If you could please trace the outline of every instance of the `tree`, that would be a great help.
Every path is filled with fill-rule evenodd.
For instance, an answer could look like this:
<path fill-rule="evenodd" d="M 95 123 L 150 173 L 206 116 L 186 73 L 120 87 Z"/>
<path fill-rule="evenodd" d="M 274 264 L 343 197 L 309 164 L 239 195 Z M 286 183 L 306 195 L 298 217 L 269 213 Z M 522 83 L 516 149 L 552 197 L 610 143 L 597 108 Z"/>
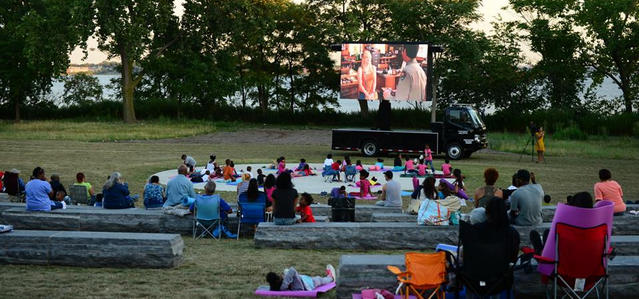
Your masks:
<path fill-rule="evenodd" d="M 20 107 L 29 98 L 34 98 L 50 90 L 53 78 L 65 72 L 69 64 L 69 54 L 77 45 L 85 45 L 86 40 L 93 30 L 92 17 L 90 2 L 79 0 L 36 0 L 28 1 L 6 0 L 0 6 L 0 71 L 0 102 L 12 103 L 15 110 L 15 120 L 19 122 L 21 118 Z"/>
<path fill-rule="evenodd" d="M 123 99 L 123 117 L 125 122 L 130 123 L 136 121 L 134 106 L 134 91 L 143 78 L 145 73 L 144 69 L 136 68 L 143 60 L 162 55 L 176 40 L 170 41 L 160 46 L 153 44 L 154 38 L 163 34 L 168 29 L 169 25 L 177 23 L 177 18 L 173 13 L 173 1 L 165 0 L 95 0 L 94 4 L 96 11 L 95 21 L 97 26 L 98 49 L 109 53 L 109 58 L 119 57 L 121 61 L 121 84 Z"/>
<path fill-rule="evenodd" d="M 97 77 L 82 73 L 70 75 L 63 78 L 64 86 L 64 91 L 62 98 L 65 103 L 72 105 L 81 105 L 102 100 L 103 89 Z"/>

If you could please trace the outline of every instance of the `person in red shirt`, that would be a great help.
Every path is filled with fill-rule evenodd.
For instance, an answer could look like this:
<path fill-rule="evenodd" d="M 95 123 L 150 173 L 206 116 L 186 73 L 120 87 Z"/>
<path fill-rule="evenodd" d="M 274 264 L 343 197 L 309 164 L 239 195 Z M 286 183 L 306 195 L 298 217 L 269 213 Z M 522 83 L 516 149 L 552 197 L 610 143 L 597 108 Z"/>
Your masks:
<path fill-rule="evenodd" d="M 298 208 L 297 206 L 295 211 L 299 213 L 301 218 L 297 220 L 298 223 L 307 222 L 316 222 L 311 210 L 310 205 L 312 204 L 313 200 L 312 196 L 308 193 L 304 192 L 305 193 L 302 193 L 300 202 Z"/>
<path fill-rule="evenodd" d="M 332 164 L 331 167 L 333 170 L 337 171 L 337 181 L 340 182 L 341 182 L 341 171 L 340 173 L 341 165 L 341 160 L 338 160 Z"/>

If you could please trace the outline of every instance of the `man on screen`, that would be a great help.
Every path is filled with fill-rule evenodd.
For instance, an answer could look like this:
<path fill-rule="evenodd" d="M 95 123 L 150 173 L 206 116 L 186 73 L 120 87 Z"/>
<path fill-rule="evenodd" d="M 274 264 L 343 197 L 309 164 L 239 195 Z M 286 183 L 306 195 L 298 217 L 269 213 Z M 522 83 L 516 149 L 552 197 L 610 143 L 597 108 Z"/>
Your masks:
<path fill-rule="evenodd" d="M 389 89 L 385 89 L 383 95 L 384 99 L 391 100 L 409 100 L 426 101 L 426 74 L 419 64 L 416 59 L 419 48 L 419 44 L 406 44 L 402 53 L 402 57 L 406 63 L 402 77 L 400 78 L 394 96 Z"/>

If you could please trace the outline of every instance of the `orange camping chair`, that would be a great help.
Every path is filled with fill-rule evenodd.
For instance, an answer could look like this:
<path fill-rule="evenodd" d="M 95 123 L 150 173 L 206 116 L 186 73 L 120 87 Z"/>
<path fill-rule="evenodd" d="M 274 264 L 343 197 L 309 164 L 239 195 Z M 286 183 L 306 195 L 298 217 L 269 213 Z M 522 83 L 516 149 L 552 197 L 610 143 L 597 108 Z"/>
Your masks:
<path fill-rule="evenodd" d="M 440 287 L 446 282 L 446 253 L 442 251 L 435 253 L 422 253 L 410 252 L 405 254 L 405 261 L 406 271 L 402 272 L 398 267 L 392 266 L 387 266 L 387 269 L 396 275 L 400 284 L 398 288 L 400 293 L 404 298 L 408 299 L 410 295 L 414 295 L 419 299 L 425 298 L 425 293 L 430 290 L 431 291 L 427 298 L 433 298 L 436 294 L 436 298 L 441 299 L 445 298 L 444 290 Z"/>

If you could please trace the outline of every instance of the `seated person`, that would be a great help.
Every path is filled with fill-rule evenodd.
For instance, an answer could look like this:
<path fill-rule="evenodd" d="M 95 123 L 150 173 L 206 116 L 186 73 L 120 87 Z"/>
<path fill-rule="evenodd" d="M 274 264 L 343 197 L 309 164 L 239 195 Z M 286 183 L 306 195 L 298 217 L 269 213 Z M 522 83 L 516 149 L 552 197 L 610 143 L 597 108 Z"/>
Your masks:
<path fill-rule="evenodd" d="M 345 198 L 347 197 L 345 185 L 340 187 L 336 187 L 331 190 L 331 198 L 337 199 L 341 198 Z"/>
<path fill-rule="evenodd" d="M 550 195 L 546 194 L 545 193 L 543 200 L 544 201 L 542 205 L 545 206 L 553 206 L 553 204 L 551 202 L 552 199 Z"/>
<path fill-rule="evenodd" d="M 66 208 L 66 204 L 63 202 L 57 202 L 50 200 L 53 193 L 51 186 L 47 181 L 45 175 L 45 171 L 41 167 L 37 167 L 32 171 L 33 179 L 28 182 L 25 187 L 26 197 L 26 211 L 49 211 L 57 209 L 62 209 Z"/>
<path fill-rule="evenodd" d="M 368 170 L 373 171 L 382 171 L 384 167 L 383 160 L 384 159 L 378 158 L 376 164 L 368 168 L 370 169 Z"/>
<path fill-rule="evenodd" d="M 517 172 L 517 176 L 516 180 L 518 189 L 510 195 L 511 207 L 511 218 L 515 225 L 524 226 L 540 225 L 543 221 L 542 212 L 542 203 L 544 195 L 544 192 L 540 184 L 536 184 L 534 174 L 527 171 L 527 170 L 522 169 Z M 532 185 L 530 183 L 532 179 Z"/>
<path fill-rule="evenodd" d="M 186 165 L 183 164 L 178 167 L 178 175 L 172 179 L 167 183 L 166 194 L 167 198 L 163 205 L 164 208 L 167 208 L 177 206 L 183 204 L 185 198 L 195 198 L 196 194 L 192 183 L 186 176 L 188 173 L 188 169 Z"/>
<path fill-rule="evenodd" d="M 143 195 L 144 197 L 144 204 L 146 208 L 158 208 L 163 206 L 165 198 L 163 186 L 159 184 L 159 177 L 155 175 L 150 178 L 148 183 L 145 186 Z"/>
<path fill-rule="evenodd" d="M 308 164 L 305 164 L 302 170 L 294 172 L 293 175 L 295 177 L 308 176 L 312 176 L 317 174 L 313 173 Z"/>
<path fill-rule="evenodd" d="M 422 177 L 426 176 L 427 172 L 427 166 L 424 161 L 420 161 L 420 164 L 417 165 L 417 175 L 421 177 Z"/>
<path fill-rule="evenodd" d="M 18 196 L 24 193 L 25 191 L 25 184 L 23 180 L 19 176 L 20 172 L 19 170 L 14 168 L 14 169 L 5 172 L 2 176 L 2 184 L 4 189 L 0 191 L 9 193 L 12 195 L 14 195 Z M 10 193 L 14 191 L 10 191 L 11 186 L 16 186 L 14 187 L 17 188 L 15 195 Z M 16 178 L 17 180 L 17 184 L 13 184 L 9 182 L 11 178 Z"/>
<path fill-rule="evenodd" d="M 445 159 L 445 162 L 441 167 L 444 177 L 451 177 L 451 173 L 452 165 L 451 165 L 449 160 L 447 159 Z"/>
<path fill-rule="evenodd" d="M 300 162 L 295 170 L 296 171 L 301 171 L 305 169 L 305 166 L 307 166 L 306 160 L 302 158 L 301 160 L 300 158 Z"/>
<path fill-rule="evenodd" d="M 473 225 L 481 230 L 479 231 L 494 231 L 504 235 L 509 244 L 509 248 L 507 252 L 511 252 L 509 259 L 513 262 L 517 260 L 519 251 L 520 235 L 509 223 L 506 207 L 502 198 L 494 197 L 487 201 L 485 212 L 486 220 Z M 500 240 L 504 240 L 503 236 Z"/>
<path fill-rule="evenodd" d="M 332 154 L 328 154 L 326 159 L 325 160 L 323 164 L 324 167 L 329 166 L 330 168 L 334 162 L 332 158 Z"/>
<path fill-rule="evenodd" d="M 257 181 L 259 186 L 263 186 L 265 181 L 266 176 L 264 175 L 262 170 L 261 169 L 257 169 Z"/>
<path fill-rule="evenodd" d="M 210 173 L 214 173 L 217 166 L 216 160 L 216 156 L 214 155 L 210 155 L 210 159 L 206 166 L 205 170 L 209 170 Z"/>
<path fill-rule="evenodd" d="M 203 169 L 203 172 L 195 172 L 191 173 L 189 177 L 191 182 L 196 183 L 207 182 L 209 179 L 210 175 L 210 171 L 205 169 Z"/>
<path fill-rule="evenodd" d="M 354 178 L 358 171 L 355 165 L 352 165 L 351 161 L 350 159 L 346 161 L 346 165 L 344 167 L 345 179 L 348 181 L 354 181 Z"/>
<path fill-rule="evenodd" d="M 376 202 L 376 206 L 395 207 L 402 207 L 403 203 L 401 195 L 401 184 L 397 180 L 393 180 L 393 174 L 390 170 L 384 172 L 385 179 L 387 182 L 383 185 L 381 197 L 381 200 Z"/>
<path fill-rule="evenodd" d="M 297 291 L 312 290 L 323 285 L 335 282 L 335 268 L 331 265 L 327 265 L 326 270 L 328 276 L 325 277 L 301 275 L 292 267 L 284 270 L 284 277 L 273 272 L 269 272 L 266 276 L 266 279 L 269 284 L 271 291 Z"/>
<path fill-rule="evenodd" d="M 286 168 L 286 164 L 285 157 L 283 156 L 279 158 L 278 159 L 278 169 L 276 173 L 279 174 L 283 173 L 284 172 L 290 172 L 290 170 Z"/>
<path fill-rule="evenodd" d="M 246 194 L 246 200 L 249 202 L 256 202 L 258 201 L 266 203 L 266 195 L 264 192 L 260 192 L 259 189 L 258 182 L 257 184 L 257 179 L 253 178 L 254 179 L 250 179 L 246 186 L 248 186 L 246 191 L 241 194 Z"/>
<path fill-rule="evenodd" d="M 220 228 L 225 234 L 229 238 L 235 238 L 238 236 L 227 229 L 226 222 L 229 214 L 233 212 L 232 208 L 228 204 L 228 203 L 217 194 L 215 194 L 216 186 L 215 182 L 210 181 L 206 183 L 205 188 L 205 194 L 200 194 L 196 196 L 194 202 L 189 207 L 189 209 L 192 213 L 197 206 L 198 202 L 214 200 L 215 201 L 219 201 L 220 213 Z M 220 232 L 216 229 L 213 233 L 217 237 L 216 233 Z"/>
<path fill-rule="evenodd" d="M 89 205 L 93 205 L 95 203 L 96 199 L 96 195 L 90 183 L 86 181 L 86 177 L 84 173 L 80 172 L 76 174 L 76 181 L 73 185 L 78 185 L 85 186 L 87 190 L 87 197 L 89 200 Z"/>
<path fill-rule="evenodd" d="M 359 183 L 360 191 L 358 192 L 351 192 L 348 194 L 352 197 L 359 197 L 363 198 L 368 197 L 371 195 L 371 184 L 369 180 L 368 181 L 369 172 L 365 170 L 361 170 L 360 173 L 360 179 Z"/>
<path fill-rule="evenodd" d="M 404 173 L 406 174 L 411 173 L 416 173 L 417 171 L 414 166 L 414 162 L 410 157 L 406 157 L 406 161 L 404 169 Z"/>
<path fill-rule="evenodd" d="M 362 164 L 361 160 L 357 160 L 356 163 L 356 167 L 357 171 L 360 171 L 364 169 Z"/>
<path fill-rule="evenodd" d="M 194 172 L 195 170 L 196 162 L 193 157 L 184 154 L 181 156 L 181 160 L 183 160 L 183 164 L 187 166 L 188 168 L 189 174 Z"/>
<path fill-rule="evenodd" d="M 338 160 L 331 165 L 331 169 L 333 170 L 338 182 L 341 182 L 341 171 L 340 173 L 341 167 L 341 160 Z"/>
<path fill-rule="evenodd" d="M 503 194 L 502 190 L 496 187 L 495 184 L 499 177 L 498 171 L 494 168 L 487 168 L 484 172 L 484 176 L 485 186 L 476 189 L 474 194 L 475 204 L 475 208 L 484 207 L 489 199 L 496 196 L 496 197 L 503 198 Z"/>
<path fill-rule="evenodd" d="M 313 215 L 312 210 L 310 206 L 313 202 L 313 200 L 312 196 L 308 193 L 304 192 L 301 196 L 301 199 L 299 203 L 298 207 L 296 207 L 296 213 L 297 211 L 300 215 L 300 219 L 297 220 L 298 223 L 307 222 L 315 222 L 315 219 Z"/>
<path fill-rule="evenodd" d="M 594 189 L 595 199 L 598 201 L 605 200 L 613 202 L 614 206 L 614 215 L 617 216 L 623 215 L 626 209 L 626 206 L 623 199 L 623 192 L 620 184 L 611 178 L 611 172 L 607 169 L 601 169 L 599 172 L 599 176 L 600 182 L 598 182 L 594 185 Z"/>
<path fill-rule="evenodd" d="M 402 158 L 402 155 L 400 154 L 399 153 L 397 157 L 395 157 L 393 165 L 394 165 L 393 171 L 394 170 L 404 170 Z"/>
<path fill-rule="evenodd" d="M 127 184 L 122 182 L 122 175 L 118 172 L 113 172 L 110 176 L 103 188 L 103 208 L 108 209 L 122 209 L 131 208 L 135 207 L 135 201 L 138 196 L 131 197 Z"/>
<path fill-rule="evenodd" d="M 64 186 L 60 183 L 60 179 L 59 175 L 55 174 L 52 174 L 50 178 L 50 183 L 52 188 L 53 194 L 52 200 L 56 200 L 55 199 L 57 195 L 58 191 L 63 191 L 65 194 L 65 196 L 67 192 Z"/>
<path fill-rule="evenodd" d="M 230 159 L 226 159 L 225 161 L 225 165 L 223 169 L 223 176 L 224 180 L 229 181 L 233 181 L 234 183 L 235 179 L 234 175 L 235 171 L 234 168 L 232 166 L 232 162 Z"/>
<path fill-rule="evenodd" d="M 273 223 L 276 225 L 292 225 L 296 222 L 295 215 L 295 208 L 297 205 L 299 196 L 297 190 L 292 185 L 290 173 L 284 172 L 277 177 L 276 184 L 276 189 L 272 192 L 273 204 Z"/>

